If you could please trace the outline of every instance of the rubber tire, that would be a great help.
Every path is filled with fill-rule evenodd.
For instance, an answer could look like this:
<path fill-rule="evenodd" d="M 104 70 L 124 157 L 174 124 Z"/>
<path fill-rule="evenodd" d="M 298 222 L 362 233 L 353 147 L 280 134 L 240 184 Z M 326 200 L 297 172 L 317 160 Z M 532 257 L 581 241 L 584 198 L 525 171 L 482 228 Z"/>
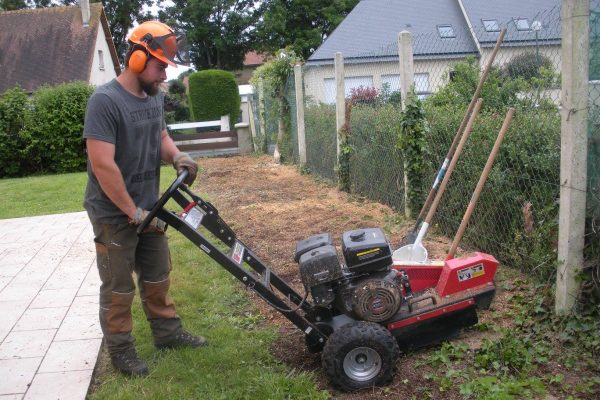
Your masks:
<path fill-rule="evenodd" d="M 395 373 L 400 352 L 397 342 L 390 332 L 382 326 L 373 322 L 357 321 L 344 326 L 338 329 L 330 336 L 325 345 L 322 355 L 322 364 L 324 369 L 334 386 L 346 392 L 377 386 L 384 386 L 391 381 Z M 375 376 L 370 379 L 362 381 L 356 380 L 346 374 L 344 367 L 344 359 L 352 350 L 365 347 L 376 352 L 381 360 L 381 368 Z"/>

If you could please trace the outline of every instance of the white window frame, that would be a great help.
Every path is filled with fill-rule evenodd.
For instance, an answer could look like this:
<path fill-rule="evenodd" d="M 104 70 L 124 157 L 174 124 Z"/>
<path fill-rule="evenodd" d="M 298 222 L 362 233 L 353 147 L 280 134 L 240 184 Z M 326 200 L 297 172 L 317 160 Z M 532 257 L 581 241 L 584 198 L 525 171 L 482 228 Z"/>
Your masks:
<path fill-rule="evenodd" d="M 482 23 L 486 32 L 499 32 L 500 30 L 500 26 L 497 19 L 482 19 Z"/>
<path fill-rule="evenodd" d="M 105 70 L 105 66 L 103 56 L 103 52 L 102 50 L 98 50 L 98 62 L 100 72 Z"/>
<path fill-rule="evenodd" d="M 423 73 L 414 73 L 414 78 L 415 92 L 418 98 L 422 100 L 428 97 L 431 93 L 429 77 L 428 71 Z"/>
<path fill-rule="evenodd" d="M 448 24 L 444 24 L 440 25 L 437 25 L 437 29 L 439 34 L 442 39 L 445 39 L 456 38 L 456 34 L 452 25 Z"/>
<path fill-rule="evenodd" d="M 514 20 L 515 26 L 518 31 L 531 31 L 531 26 L 528 20 L 528 18 L 516 17 L 512 19 Z M 527 27 L 526 28 L 522 26 L 523 21 L 525 23 Z"/>
<path fill-rule="evenodd" d="M 382 85 L 381 89 L 383 89 L 383 85 L 388 82 L 390 92 L 394 93 L 392 92 L 400 91 L 400 75 L 398 74 L 383 74 L 385 75 L 381 75 L 381 81 Z"/>

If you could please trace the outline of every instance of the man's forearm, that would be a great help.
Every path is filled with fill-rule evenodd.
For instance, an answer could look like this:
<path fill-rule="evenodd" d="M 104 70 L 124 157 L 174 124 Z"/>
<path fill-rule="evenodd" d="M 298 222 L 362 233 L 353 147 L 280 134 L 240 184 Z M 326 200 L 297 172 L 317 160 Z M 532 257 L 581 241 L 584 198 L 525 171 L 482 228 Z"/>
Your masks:
<path fill-rule="evenodd" d="M 135 216 L 136 210 L 136 206 L 133 200 L 127 191 L 121 172 L 116 163 L 93 166 L 92 169 L 102 189 L 109 199 L 125 214 L 131 219 Z"/>
<path fill-rule="evenodd" d="M 173 159 L 176 154 L 180 152 L 170 136 L 164 132 L 161 138 L 161 159 L 165 162 L 172 164 L 173 163 Z"/>

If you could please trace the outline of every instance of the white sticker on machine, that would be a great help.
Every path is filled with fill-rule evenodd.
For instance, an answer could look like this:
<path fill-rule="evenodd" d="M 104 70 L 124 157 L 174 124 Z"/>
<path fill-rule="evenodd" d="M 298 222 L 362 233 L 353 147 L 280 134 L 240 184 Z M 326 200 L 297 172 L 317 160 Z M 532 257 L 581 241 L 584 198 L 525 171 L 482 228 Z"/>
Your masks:
<path fill-rule="evenodd" d="M 242 245 L 238 242 L 236 242 L 234 246 L 234 247 L 231 258 L 239 265 L 241 265 L 243 261 L 243 254 L 245 249 L 243 245 Z"/>
<path fill-rule="evenodd" d="M 458 280 L 461 282 L 478 277 L 482 276 L 486 273 L 485 272 L 483 264 L 478 264 L 458 271 Z"/>
<path fill-rule="evenodd" d="M 190 225 L 195 229 L 197 230 L 201 223 L 204 215 L 203 211 L 197 208 L 197 207 L 193 207 L 186 213 L 188 214 L 184 217 L 184 221 Z"/>

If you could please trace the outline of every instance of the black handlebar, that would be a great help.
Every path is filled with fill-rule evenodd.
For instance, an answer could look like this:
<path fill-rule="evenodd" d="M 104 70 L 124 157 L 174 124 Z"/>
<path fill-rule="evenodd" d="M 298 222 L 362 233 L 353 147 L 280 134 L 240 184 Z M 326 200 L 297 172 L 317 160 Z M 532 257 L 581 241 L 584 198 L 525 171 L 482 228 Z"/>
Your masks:
<path fill-rule="evenodd" d="M 170 186 L 163 194 L 155 204 L 150 211 L 142 223 L 138 226 L 137 231 L 138 235 L 142 233 L 159 211 L 173 195 L 178 188 L 183 184 L 184 180 L 188 177 L 189 173 L 188 169 L 183 169 L 176 179 Z"/>

